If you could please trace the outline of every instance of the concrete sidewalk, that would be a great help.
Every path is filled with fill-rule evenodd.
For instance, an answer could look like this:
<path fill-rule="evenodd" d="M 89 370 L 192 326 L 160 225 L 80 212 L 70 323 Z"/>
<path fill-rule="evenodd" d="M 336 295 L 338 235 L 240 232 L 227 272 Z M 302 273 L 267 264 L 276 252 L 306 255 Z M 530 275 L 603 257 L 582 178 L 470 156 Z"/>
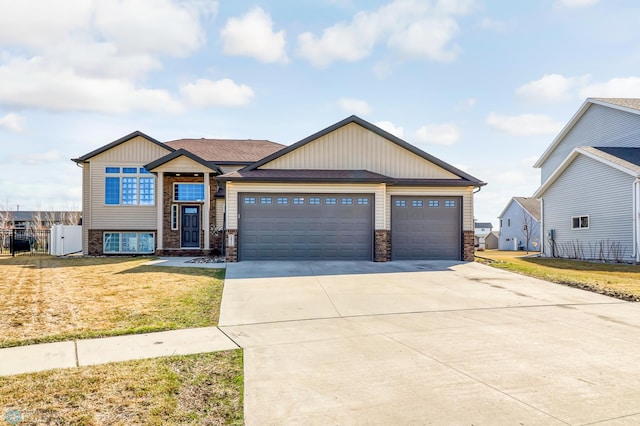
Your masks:
<path fill-rule="evenodd" d="M 14 375 L 63 368 L 68 368 L 166 356 L 183 355 L 238 349 L 237 345 L 216 327 L 175 330 L 162 332 L 91 339 L 34 345 L 0 349 L 0 376 Z"/>

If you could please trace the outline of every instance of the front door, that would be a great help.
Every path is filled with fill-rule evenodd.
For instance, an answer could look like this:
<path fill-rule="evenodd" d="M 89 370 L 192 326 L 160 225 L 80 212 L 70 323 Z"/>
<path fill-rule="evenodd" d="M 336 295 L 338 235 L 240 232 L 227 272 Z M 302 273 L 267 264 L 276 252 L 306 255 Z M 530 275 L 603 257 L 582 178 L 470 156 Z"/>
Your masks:
<path fill-rule="evenodd" d="M 182 220 L 181 235 L 181 247 L 200 247 L 200 221 L 199 206 L 182 206 L 181 216 Z"/>

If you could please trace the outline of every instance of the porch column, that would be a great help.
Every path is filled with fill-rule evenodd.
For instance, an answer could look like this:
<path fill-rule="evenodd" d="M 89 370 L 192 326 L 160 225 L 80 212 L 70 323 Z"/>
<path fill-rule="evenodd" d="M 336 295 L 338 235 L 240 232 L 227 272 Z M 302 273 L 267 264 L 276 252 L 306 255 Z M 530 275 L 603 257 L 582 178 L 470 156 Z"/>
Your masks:
<path fill-rule="evenodd" d="M 157 231 L 156 246 L 157 250 L 162 250 L 163 248 L 164 207 L 164 203 L 163 172 L 158 172 L 157 179 L 156 199 L 157 207 L 156 205 L 157 217 Z"/>
<path fill-rule="evenodd" d="M 204 190 L 205 196 L 203 212 L 203 218 L 204 240 L 204 249 L 209 251 L 210 247 L 210 215 L 211 205 L 210 182 L 210 173 L 205 171 L 204 176 Z"/>

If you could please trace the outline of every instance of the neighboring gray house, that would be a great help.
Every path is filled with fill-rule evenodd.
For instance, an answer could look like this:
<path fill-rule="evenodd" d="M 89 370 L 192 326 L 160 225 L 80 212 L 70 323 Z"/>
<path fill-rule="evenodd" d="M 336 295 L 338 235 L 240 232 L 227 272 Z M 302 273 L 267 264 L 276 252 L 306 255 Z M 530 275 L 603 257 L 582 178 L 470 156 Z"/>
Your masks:
<path fill-rule="evenodd" d="M 482 249 L 486 248 L 485 243 L 485 237 L 492 232 L 493 225 L 488 222 L 474 222 L 474 235 L 475 243 L 476 247 Z"/>
<path fill-rule="evenodd" d="M 500 226 L 498 246 L 499 250 L 517 250 L 540 251 L 540 220 L 541 214 L 540 201 L 534 198 L 522 197 L 513 197 L 499 216 Z"/>
<path fill-rule="evenodd" d="M 640 261 L 638 250 L 640 227 L 640 99 L 614 98 L 588 98 L 582 106 L 539 159 L 534 166 L 541 169 L 541 186 L 533 195 L 542 201 L 542 223 L 543 255 L 548 256 L 616 261 Z"/>

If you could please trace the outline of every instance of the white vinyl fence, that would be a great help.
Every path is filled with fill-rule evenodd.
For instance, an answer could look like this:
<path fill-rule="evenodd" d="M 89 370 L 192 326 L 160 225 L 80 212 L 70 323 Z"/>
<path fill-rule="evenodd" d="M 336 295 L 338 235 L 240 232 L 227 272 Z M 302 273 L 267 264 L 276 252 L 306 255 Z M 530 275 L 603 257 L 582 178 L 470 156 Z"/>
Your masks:
<path fill-rule="evenodd" d="M 51 255 L 60 256 L 80 252 L 82 251 L 82 226 L 58 225 L 53 225 L 51 229 L 49 246 Z"/>

